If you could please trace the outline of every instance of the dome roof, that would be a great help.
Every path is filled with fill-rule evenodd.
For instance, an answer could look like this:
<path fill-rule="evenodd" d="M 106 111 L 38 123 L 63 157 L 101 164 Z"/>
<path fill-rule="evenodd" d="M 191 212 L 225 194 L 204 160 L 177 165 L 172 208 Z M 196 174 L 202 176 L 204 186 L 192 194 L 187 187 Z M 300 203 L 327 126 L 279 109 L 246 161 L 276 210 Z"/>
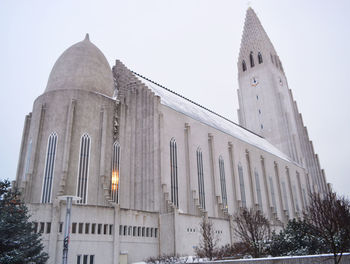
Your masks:
<path fill-rule="evenodd" d="M 45 92 L 67 89 L 76 89 L 90 91 L 100 93 L 109 96 L 113 96 L 114 88 L 112 72 L 108 62 L 103 54 L 94 44 L 90 42 L 88 34 L 87 33 L 84 40 L 75 44 L 62 53 L 56 62 L 50 74 Z"/>

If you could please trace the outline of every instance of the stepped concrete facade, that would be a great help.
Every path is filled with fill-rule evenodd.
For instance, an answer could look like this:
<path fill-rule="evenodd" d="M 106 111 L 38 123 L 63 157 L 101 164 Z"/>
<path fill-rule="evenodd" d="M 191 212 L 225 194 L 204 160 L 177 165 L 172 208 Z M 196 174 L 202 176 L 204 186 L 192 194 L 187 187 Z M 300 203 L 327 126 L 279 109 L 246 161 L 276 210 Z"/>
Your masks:
<path fill-rule="evenodd" d="M 35 230 L 42 233 L 45 249 L 50 255 L 49 263 L 59 263 L 62 258 L 65 223 L 66 205 L 59 197 L 69 195 L 81 198 L 73 203 L 70 232 L 68 263 L 132 263 L 153 256 L 168 254 L 192 255 L 200 240 L 200 223 L 205 216 L 211 220 L 221 245 L 237 241 L 234 235 L 232 216 L 243 208 L 253 208 L 261 210 L 275 228 L 280 228 L 290 219 L 299 217 L 308 204 L 308 192 L 315 191 L 315 182 L 305 164 L 296 160 L 277 143 L 249 123 L 252 115 L 242 114 L 250 111 L 249 99 L 245 104 L 244 81 L 252 78 L 240 71 L 240 104 L 240 116 L 241 126 L 186 98 L 130 70 L 119 60 L 111 69 L 103 53 L 86 36 L 84 40 L 67 49 L 55 63 L 49 78 L 46 90 L 35 100 L 32 112 L 26 115 L 16 181 L 30 210 Z M 272 68 L 263 50 L 263 60 L 268 66 L 259 73 L 260 80 L 271 78 L 270 70 L 286 79 L 281 68 Z M 240 56 L 240 61 L 252 47 L 248 46 Z M 253 29 L 249 34 L 261 34 Z M 251 15 L 252 10 L 248 10 L 247 21 Z"/>

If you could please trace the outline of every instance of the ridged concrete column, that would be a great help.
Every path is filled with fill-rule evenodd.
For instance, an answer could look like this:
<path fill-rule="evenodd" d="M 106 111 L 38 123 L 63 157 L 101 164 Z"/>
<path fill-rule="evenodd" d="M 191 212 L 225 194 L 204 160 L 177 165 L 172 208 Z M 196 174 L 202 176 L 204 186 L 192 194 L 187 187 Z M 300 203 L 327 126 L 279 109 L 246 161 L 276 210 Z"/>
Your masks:
<path fill-rule="evenodd" d="M 185 145 L 185 159 L 186 173 L 186 177 L 187 205 L 187 213 L 190 214 L 194 214 L 195 210 L 194 209 L 194 204 L 192 192 L 192 189 L 194 189 L 192 185 L 191 172 L 190 151 L 191 133 L 190 129 L 190 125 L 186 122 L 184 127 Z"/>
<path fill-rule="evenodd" d="M 250 151 L 246 150 L 246 159 L 248 171 L 249 186 L 251 199 L 252 204 L 252 208 L 256 209 L 255 208 L 257 204 L 257 202 L 256 195 L 254 189 L 254 185 L 252 177 L 252 172 L 250 158 L 249 152 Z"/>
<path fill-rule="evenodd" d="M 75 110 L 76 106 L 76 100 L 71 100 L 71 101 L 68 107 L 68 111 L 66 125 L 64 144 L 63 154 L 62 169 L 62 173 L 60 183 L 60 188 L 58 194 L 59 195 L 63 195 L 65 192 L 65 185 L 67 177 L 69 165 L 70 155 L 71 140 L 72 136 L 72 131 L 74 123 Z"/>
<path fill-rule="evenodd" d="M 33 157 L 33 162 L 30 163 L 28 175 L 27 180 L 27 186 L 25 192 L 25 200 L 33 202 L 33 195 L 31 186 L 34 181 L 32 178 L 36 176 L 36 172 L 39 155 L 39 151 L 38 150 L 40 142 L 41 142 L 42 130 L 45 116 L 46 106 L 45 104 L 42 104 L 38 118 L 38 124 L 36 127 L 36 131 L 32 134 L 34 135 L 34 139 L 33 143 L 34 147 L 32 151 Z"/>
<path fill-rule="evenodd" d="M 291 199 L 291 202 L 293 210 L 293 216 L 296 217 L 298 215 L 297 212 L 295 204 L 295 197 L 293 193 L 291 181 L 290 176 L 289 168 L 290 167 L 286 166 L 286 174 L 288 187 Z"/>
<path fill-rule="evenodd" d="M 269 194 L 271 194 L 271 191 L 269 191 L 268 185 L 267 181 L 268 182 L 266 173 L 265 160 L 263 156 L 260 156 L 261 167 L 263 175 L 264 186 L 266 198 L 267 206 L 267 211 L 268 217 L 271 221 L 273 218 L 273 217 L 271 209 L 271 205 L 272 203 L 270 199 L 271 199 Z"/>
<path fill-rule="evenodd" d="M 288 222 L 286 220 L 284 208 L 283 203 L 282 193 L 281 189 L 281 185 L 279 175 L 279 170 L 278 165 L 275 161 L 274 163 L 275 179 L 276 179 L 277 185 L 279 205 L 280 209 L 281 221 L 284 223 Z"/>
<path fill-rule="evenodd" d="M 235 171 L 236 166 L 234 158 L 233 149 L 233 144 L 234 143 L 230 142 L 228 144 L 229 157 L 230 161 L 230 167 L 232 183 L 233 197 L 233 201 L 234 207 L 233 212 L 235 213 L 239 211 L 239 206 L 238 202 L 239 198 L 238 196 L 239 190 L 237 189 L 239 185 L 239 184 L 237 185 L 238 180 L 237 182 Z"/>
<path fill-rule="evenodd" d="M 220 197 L 220 193 L 218 190 L 218 186 L 220 186 L 221 185 L 216 182 L 217 177 L 216 176 L 216 169 L 215 156 L 214 139 L 213 135 L 209 132 L 208 137 L 209 153 L 209 157 L 211 173 L 211 183 L 212 191 L 213 211 L 215 217 L 216 217 L 220 215 L 218 203 L 218 198 Z"/>
<path fill-rule="evenodd" d="M 29 130 L 30 130 L 31 118 L 32 114 L 30 112 L 25 118 L 24 126 L 22 136 L 21 146 L 20 149 L 20 153 L 17 170 L 16 176 L 16 180 L 17 184 L 19 183 L 21 184 L 16 187 L 20 188 L 21 193 L 25 187 L 25 183 L 27 176 L 24 174 L 28 173 L 24 170 L 26 170 L 26 159 L 28 159 L 27 155 L 29 155 L 28 150 Z"/>

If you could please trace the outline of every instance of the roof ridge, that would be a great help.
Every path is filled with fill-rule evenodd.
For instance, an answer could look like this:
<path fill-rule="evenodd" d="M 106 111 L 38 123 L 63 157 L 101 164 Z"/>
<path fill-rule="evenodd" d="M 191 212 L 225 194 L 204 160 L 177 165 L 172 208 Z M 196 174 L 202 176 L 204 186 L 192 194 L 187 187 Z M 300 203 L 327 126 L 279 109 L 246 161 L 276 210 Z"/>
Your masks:
<path fill-rule="evenodd" d="M 265 138 L 246 128 L 227 118 L 195 102 L 190 99 L 187 98 L 180 94 L 179 94 L 172 90 L 142 75 L 137 73 L 137 72 L 130 70 L 130 72 L 141 78 L 154 84 L 161 88 L 178 96 L 186 100 L 195 105 L 200 107 L 205 110 L 210 112 L 210 113 L 214 114 L 219 117 L 251 133 L 261 138 Z"/>

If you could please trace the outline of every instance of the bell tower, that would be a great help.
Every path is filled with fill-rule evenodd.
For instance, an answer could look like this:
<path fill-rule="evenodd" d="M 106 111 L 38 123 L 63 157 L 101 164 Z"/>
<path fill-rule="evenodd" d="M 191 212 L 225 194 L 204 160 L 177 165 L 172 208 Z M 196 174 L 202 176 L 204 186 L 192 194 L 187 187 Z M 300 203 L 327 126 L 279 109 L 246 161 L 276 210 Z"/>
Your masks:
<path fill-rule="evenodd" d="M 238 115 L 240 125 L 265 138 L 290 157 L 290 159 L 299 164 L 307 170 L 312 179 L 315 191 L 324 190 L 327 188 L 323 170 L 320 169 L 318 157 L 314 152 L 312 142 L 309 140 L 307 130 L 303 123 L 302 117 L 298 110 L 291 91 L 288 86 L 287 79 L 280 59 L 273 45 L 261 24 L 256 14 L 252 8 L 248 8 L 246 15 L 241 44 L 238 62 L 238 79 L 239 85 L 238 94 L 239 106 Z"/>

